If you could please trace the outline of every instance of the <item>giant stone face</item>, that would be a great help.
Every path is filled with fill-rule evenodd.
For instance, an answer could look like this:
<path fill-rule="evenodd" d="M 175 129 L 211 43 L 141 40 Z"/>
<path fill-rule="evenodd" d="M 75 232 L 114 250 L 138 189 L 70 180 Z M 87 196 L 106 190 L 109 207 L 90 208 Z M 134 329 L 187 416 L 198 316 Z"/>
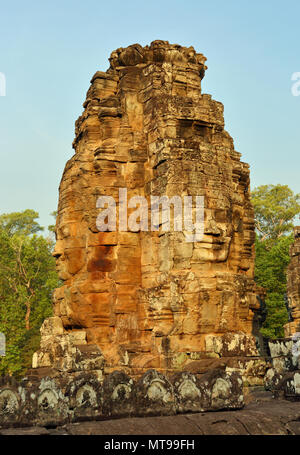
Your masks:
<path fill-rule="evenodd" d="M 111 54 L 108 72 L 97 72 L 92 79 L 84 105 L 84 112 L 76 122 L 75 153 L 67 164 L 61 181 L 56 231 L 57 241 L 54 253 L 59 276 L 65 282 L 54 294 L 54 310 L 67 331 L 86 329 L 88 342 L 100 345 L 109 366 L 126 365 L 130 368 L 175 368 L 180 356 L 194 356 L 208 352 L 207 336 L 221 336 L 227 333 L 251 334 L 253 313 L 258 308 L 253 278 L 254 262 L 254 216 L 249 197 L 249 166 L 240 161 L 240 154 L 234 150 L 233 140 L 224 129 L 223 105 L 201 92 L 201 81 L 205 72 L 205 57 L 191 48 L 186 48 L 163 41 L 156 41 L 143 48 L 136 44 L 125 49 L 119 48 Z M 96 206 L 99 196 L 112 196 L 119 207 L 119 188 L 126 188 L 128 200 L 134 196 L 141 196 L 147 199 L 150 220 L 150 196 L 204 196 L 204 234 L 199 241 L 187 242 L 185 230 L 131 231 L 98 232 L 96 221 L 100 211 Z M 128 218 L 135 209 L 127 206 Z M 116 210 L 117 224 L 120 220 Z"/>

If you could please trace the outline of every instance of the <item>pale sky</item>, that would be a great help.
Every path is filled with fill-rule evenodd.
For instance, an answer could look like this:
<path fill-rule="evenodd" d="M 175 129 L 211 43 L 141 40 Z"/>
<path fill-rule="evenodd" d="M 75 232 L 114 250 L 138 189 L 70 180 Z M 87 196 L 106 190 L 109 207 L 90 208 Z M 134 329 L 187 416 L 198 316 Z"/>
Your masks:
<path fill-rule="evenodd" d="M 97 70 L 106 71 L 111 50 L 135 43 L 145 45 L 156 39 L 193 47 L 206 56 L 208 69 L 202 85 L 203 91 L 224 104 L 226 129 L 234 139 L 236 150 L 242 153 L 242 159 L 251 165 L 251 188 L 263 184 L 288 184 L 294 192 L 300 192 L 299 165 L 300 130 L 299 126 L 300 98 L 292 95 L 292 74 L 300 71 L 299 47 L 300 37 L 300 0 L 292 0 L 287 3 L 276 0 L 215 0 L 211 2 L 199 0 L 122 1 L 76 0 L 15 1 L 5 2 L 0 0 L 0 71 L 6 78 L 6 96 L 0 96 L 0 149 L 1 153 L 0 188 L 0 213 L 33 209 L 40 213 L 40 223 L 46 226 L 54 222 L 49 215 L 57 207 L 58 187 L 65 163 L 73 155 L 74 122 L 82 112 L 82 104 L 92 76 Z"/>

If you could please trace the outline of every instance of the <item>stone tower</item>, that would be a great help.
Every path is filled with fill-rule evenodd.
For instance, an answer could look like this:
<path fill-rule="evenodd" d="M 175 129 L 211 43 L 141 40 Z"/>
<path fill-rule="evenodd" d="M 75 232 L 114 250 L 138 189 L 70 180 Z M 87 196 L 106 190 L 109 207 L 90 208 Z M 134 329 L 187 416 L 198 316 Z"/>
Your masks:
<path fill-rule="evenodd" d="M 289 319 L 289 323 L 285 325 L 285 334 L 287 337 L 292 335 L 300 331 L 300 226 L 294 227 L 294 236 L 295 240 L 293 245 L 290 248 L 290 252 L 291 260 L 287 272 L 287 293 L 288 303 Z"/>
<path fill-rule="evenodd" d="M 93 77 L 83 106 L 84 110 L 76 123 L 75 154 L 66 164 L 59 190 L 59 203 L 56 229 L 57 241 L 54 254 L 57 260 L 57 269 L 64 284 L 54 294 L 54 318 L 51 326 L 61 335 L 72 335 L 73 342 L 96 345 L 102 350 L 108 368 L 126 368 L 130 371 L 142 372 L 149 368 L 164 370 L 178 369 L 189 360 L 207 357 L 258 355 L 253 334 L 253 317 L 259 306 L 254 280 L 254 214 L 249 195 L 249 166 L 241 161 L 230 136 L 224 129 L 223 105 L 200 91 L 206 68 L 204 55 L 196 53 L 193 47 L 188 48 L 162 41 L 155 41 L 149 46 L 132 45 L 112 52 L 107 72 L 98 71 Z M 199 241 L 188 242 L 186 232 L 172 229 L 126 231 L 118 229 L 100 233 L 96 223 L 100 212 L 97 203 L 99 196 L 111 196 L 119 204 L 120 189 L 125 189 L 128 200 L 134 196 L 141 196 L 149 201 L 152 196 L 204 197 L 204 233 Z M 35 354 L 35 366 L 44 366 L 52 362 L 45 355 L 43 336 L 41 350 Z M 51 329 L 42 334 L 45 339 L 51 335 Z M 134 208 L 125 207 L 129 218 Z"/>

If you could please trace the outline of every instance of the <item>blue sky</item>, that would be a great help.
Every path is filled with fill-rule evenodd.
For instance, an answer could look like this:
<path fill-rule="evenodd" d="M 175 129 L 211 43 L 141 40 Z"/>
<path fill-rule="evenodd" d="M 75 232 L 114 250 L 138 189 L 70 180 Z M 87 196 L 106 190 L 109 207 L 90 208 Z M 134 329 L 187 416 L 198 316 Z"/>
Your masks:
<path fill-rule="evenodd" d="M 49 213 L 56 209 L 59 183 L 65 163 L 73 155 L 74 122 L 82 111 L 82 104 L 92 76 L 96 71 L 108 69 L 108 58 L 112 50 L 135 43 L 145 45 L 158 38 L 187 46 L 191 45 L 206 56 L 208 69 L 203 82 L 203 91 L 224 104 L 226 129 L 234 138 L 236 150 L 242 153 L 242 159 L 251 165 L 251 188 L 263 184 L 287 184 L 296 192 L 300 192 L 300 130 L 299 125 L 300 97 L 291 96 L 292 74 L 300 71 L 299 45 L 300 41 L 300 1 L 294 0 L 285 3 L 277 0 L 215 0 L 211 2 L 199 0 L 166 0 L 146 2 L 131 0 L 123 1 L 81 0 L 9 1 L 0 0 L 0 72 L 6 76 L 6 97 L 0 97 L 0 151 L 1 155 L 0 178 L 0 213 L 18 211 L 31 208 L 39 212 L 41 225 L 53 223 Z"/>

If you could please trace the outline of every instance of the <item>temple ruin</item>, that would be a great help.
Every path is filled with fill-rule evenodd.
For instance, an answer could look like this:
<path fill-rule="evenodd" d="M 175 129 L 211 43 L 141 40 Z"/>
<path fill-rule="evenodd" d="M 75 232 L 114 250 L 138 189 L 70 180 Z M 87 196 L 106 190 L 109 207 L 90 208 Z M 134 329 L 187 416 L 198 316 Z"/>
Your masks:
<path fill-rule="evenodd" d="M 253 318 L 261 308 L 254 282 L 254 214 L 249 195 L 249 166 L 242 162 L 230 136 L 224 129 L 223 105 L 200 91 L 206 68 L 204 56 L 195 52 L 193 47 L 187 48 L 164 41 L 155 41 L 149 46 L 134 45 L 111 52 L 109 69 L 105 72 L 98 71 L 93 77 L 84 104 L 84 111 L 77 121 L 74 144 L 75 154 L 66 164 L 59 190 L 59 203 L 56 229 L 57 241 L 54 254 L 57 260 L 57 269 L 64 284 L 54 293 L 54 314 L 64 333 L 101 348 L 108 370 L 121 366 L 131 372 L 138 373 L 152 367 L 162 371 L 175 370 L 192 360 L 225 356 L 258 356 Z M 126 198 L 162 196 L 202 196 L 204 200 L 204 234 L 199 241 L 187 241 L 186 231 L 163 230 L 163 226 L 156 230 L 99 232 L 96 222 L 101 211 L 97 206 L 98 196 L 111 196 L 119 203 L 120 188 L 126 191 Z M 35 355 L 34 366 L 52 365 L 52 359 L 42 350 Z M 134 208 L 125 207 L 129 218 Z"/>
<path fill-rule="evenodd" d="M 294 227 L 294 244 L 290 248 L 290 252 L 291 260 L 288 267 L 287 274 L 287 307 L 289 315 L 289 322 L 285 326 L 285 336 L 287 337 L 293 335 L 298 332 L 300 333 L 300 226 Z"/>
<path fill-rule="evenodd" d="M 55 252 L 58 274 L 64 285 L 55 290 L 53 298 L 54 315 L 42 323 L 40 348 L 33 356 L 32 369 L 18 382 L 10 377 L 0 378 L 0 428 L 36 425 L 49 428 L 85 420 L 101 420 L 124 417 L 166 415 L 243 408 L 249 388 L 263 385 L 275 395 L 296 401 L 300 395 L 300 371 L 299 338 L 289 338 L 299 330 L 299 227 L 295 231 L 295 244 L 291 250 L 292 259 L 289 267 L 288 290 L 290 320 L 285 329 L 288 338 L 269 342 L 270 356 L 264 350 L 259 329 L 265 315 L 263 292 L 254 283 L 254 212 L 250 202 L 249 185 L 249 166 L 241 161 L 230 136 L 224 129 L 223 105 L 200 91 L 206 68 L 204 56 L 193 49 L 170 44 L 166 41 L 154 41 L 148 46 L 133 45 L 118 49 L 111 54 L 109 70 L 94 74 L 84 105 L 84 111 L 77 121 L 74 144 L 75 154 L 67 163 L 60 183 Z"/>

